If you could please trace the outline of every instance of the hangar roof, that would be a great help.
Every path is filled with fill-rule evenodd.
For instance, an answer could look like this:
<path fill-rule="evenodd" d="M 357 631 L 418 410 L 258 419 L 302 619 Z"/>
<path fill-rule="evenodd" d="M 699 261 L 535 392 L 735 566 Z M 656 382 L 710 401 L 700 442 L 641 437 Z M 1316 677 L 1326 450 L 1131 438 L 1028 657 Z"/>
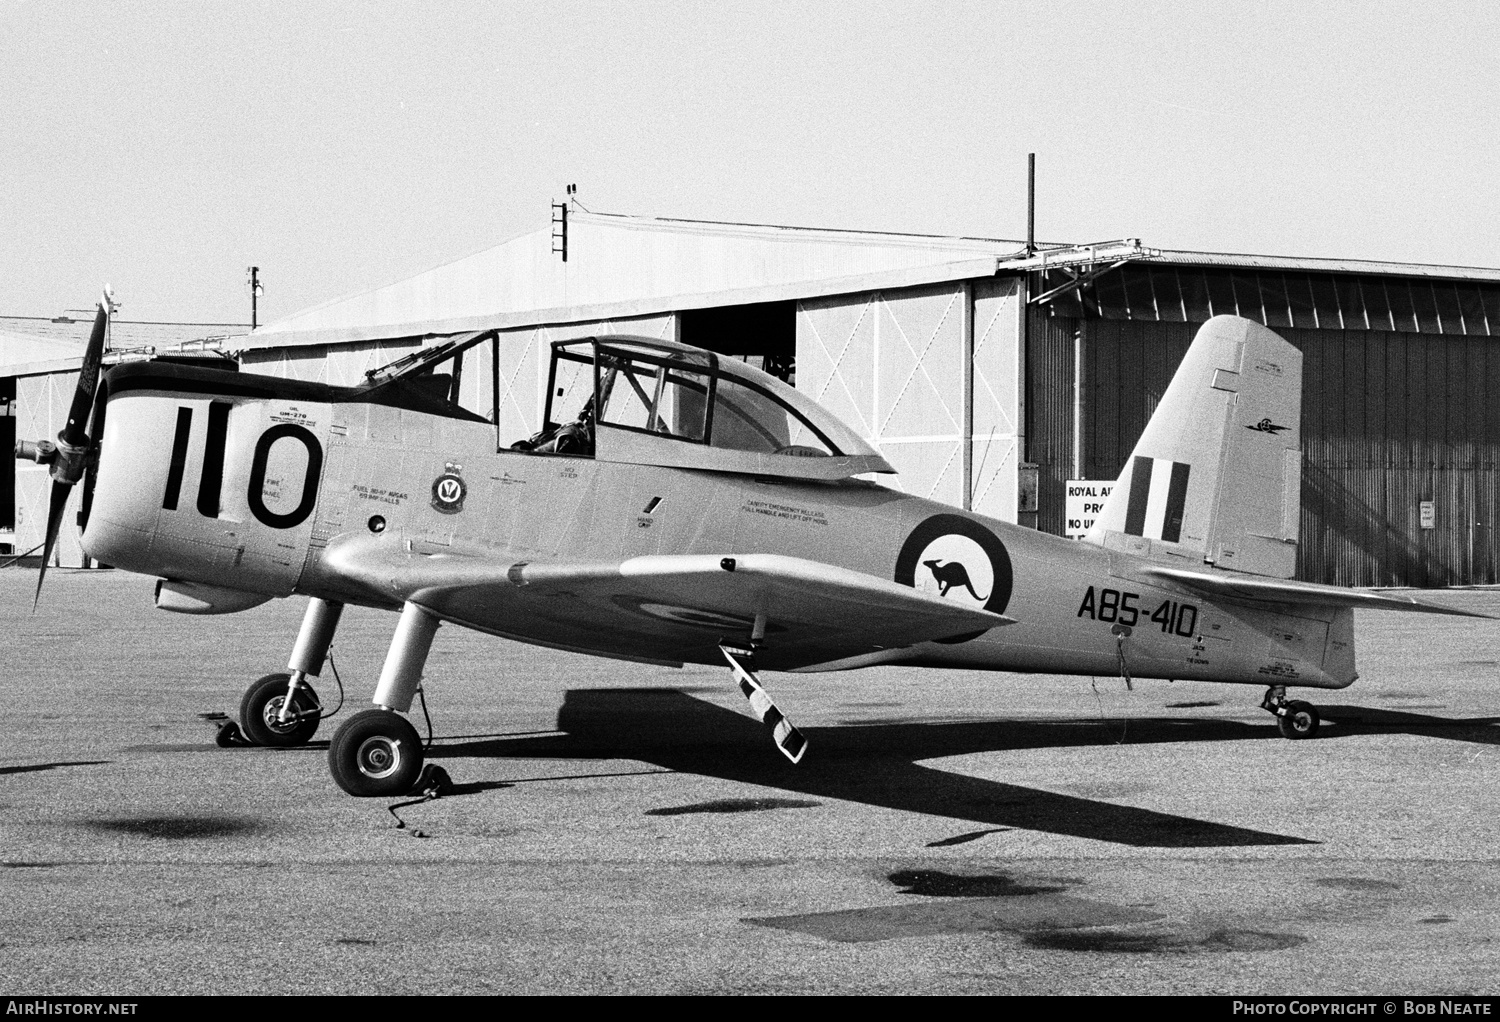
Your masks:
<path fill-rule="evenodd" d="M 1143 250 L 1120 258 L 1100 257 L 1083 264 L 1057 263 L 1058 252 L 1046 253 L 1051 262 L 1039 273 L 1041 284 L 1033 300 L 1055 316 L 1168 322 L 1205 322 L 1214 315 L 1227 313 L 1255 320 L 1271 328 L 1337 329 L 1490 336 L 1500 334 L 1500 270 L 1321 259 L 1302 259 Z"/>
<path fill-rule="evenodd" d="M 331 343 L 658 314 L 664 311 L 772 301 L 992 275 L 999 260 L 1017 255 L 1025 246 L 1017 241 L 736 224 L 577 212 L 569 214 L 568 262 L 555 253 L 551 226 L 391 285 L 329 302 L 260 328 L 248 340 L 247 348 Z"/>
<path fill-rule="evenodd" d="M 12 316 L 0 316 L 0 376 L 17 376 L 77 369 L 92 328 L 92 312 L 75 317 L 61 316 L 55 318 Z M 109 347 L 121 356 L 147 354 L 166 349 L 234 347 L 233 337 L 248 334 L 248 325 L 217 323 L 191 323 L 131 321 L 116 318 L 110 322 Z"/>
<path fill-rule="evenodd" d="M 1155 250 L 1149 261 L 1192 265 L 1274 269 L 1326 273 L 1354 273 L 1461 280 L 1500 281 L 1500 269 L 1475 267 L 1390 262 L 1369 260 L 1276 256 L 1188 251 Z"/>
<path fill-rule="evenodd" d="M 338 343 L 653 315 L 668 311 L 844 294 L 1033 270 L 1078 270 L 1119 263 L 1238 268 L 1338 275 L 1361 274 L 1500 283 L 1500 270 L 1401 263 L 1146 249 L 1136 238 L 1090 245 L 1044 245 L 1030 256 L 1020 241 L 713 222 L 594 213 L 581 210 L 568 214 L 568 261 L 557 253 L 552 225 L 388 286 L 334 300 L 262 327 L 244 340 L 246 349 Z M 1048 286 L 1067 277 L 1048 275 Z"/>
<path fill-rule="evenodd" d="M 38 362 L 48 362 L 82 356 L 80 345 L 67 340 L 34 336 L 7 330 L 0 330 L 0 375 L 13 375 L 13 367 Z"/>
<path fill-rule="evenodd" d="M 1128 258 L 1131 262 L 1248 269 L 1263 269 L 1293 272 L 1347 274 L 1371 274 L 1387 276 L 1416 277 L 1476 282 L 1500 282 L 1500 269 L 1477 267 L 1318 257 L 1302 257 L 1159 249 L 1142 246 L 1138 238 L 1121 241 L 1082 245 L 1062 244 L 1041 245 L 1038 252 L 1030 256 L 1020 253 L 1002 264 L 1001 272 L 1041 271 L 1066 266 L 1092 265 Z"/>

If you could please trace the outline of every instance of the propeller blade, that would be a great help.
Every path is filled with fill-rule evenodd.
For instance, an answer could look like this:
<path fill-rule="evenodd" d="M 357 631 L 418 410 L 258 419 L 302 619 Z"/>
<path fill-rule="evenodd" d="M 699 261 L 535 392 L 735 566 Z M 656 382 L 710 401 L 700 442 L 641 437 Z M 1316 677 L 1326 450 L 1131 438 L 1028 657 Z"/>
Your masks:
<path fill-rule="evenodd" d="M 52 480 L 45 540 L 32 612 L 37 608 L 47 568 L 53 553 L 71 488 L 83 475 L 87 465 L 90 442 L 86 429 L 94 407 L 109 319 L 113 308 L 113 296 L 107 284 L 98 302 L 96 316 L 82 362 L 66 425 L 58 435 L 50 472 Z"/>
<path fill-rule="evenodd" d="M 93 406 L 112 301 L 112 295 L 107 285 L 99 300 L 97 312 L 70 407 L 69 418 L 58 438 L 73 447 L 83 447 L 89 442 L 86 434 L 87 420 Z"/>
<path fill-rule="evenodd" d="M 47 529 L 40 566 L 36 591 L 33 604 L 33 613 L 37 609 L 44 579 L 54 548 L 59 531 L 62 517 L 71 489 L 71 484 L 58 481 L 54 481 L 51 488 Z"/>
<path fill-rule="evenodd" d="M 106 388 L 99 384 L 96 390 L 88 427 L 92 442 L 86 455 L 84 473 L 82 478 L 83 488 L 76 520 L 80 531 L 86 530 L 91 510 L 97 476 L 98 462 L 103 436 L 107 399 Z"/>

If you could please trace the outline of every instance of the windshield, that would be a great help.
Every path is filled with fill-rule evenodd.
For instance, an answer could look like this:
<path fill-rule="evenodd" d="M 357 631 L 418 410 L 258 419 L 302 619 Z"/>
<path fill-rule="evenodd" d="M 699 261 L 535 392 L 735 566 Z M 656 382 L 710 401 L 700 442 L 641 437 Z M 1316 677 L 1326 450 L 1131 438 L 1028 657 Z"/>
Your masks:
<path fill-rule="evenodd" d="M 365 389 L 373 393 L 378 392 L 416 409 L 454 417 L 490 421 L 490 418 L 463 407 L 460 397 L 465 388 L 465 353 L 471 353 L 471 357 L 488 354 L 492 363 L 494 354 L 483 351 L 471 352 L 478 346 L 494 340 L 494 332 L 476 332 L 452 337 L 408 353 L 388 364 L 366 371 Z M 493 416 L 493 403 L 487 395 L 480 395 Z M 471 386 L 470 391 L 477 392 L 479 388 Z"/>

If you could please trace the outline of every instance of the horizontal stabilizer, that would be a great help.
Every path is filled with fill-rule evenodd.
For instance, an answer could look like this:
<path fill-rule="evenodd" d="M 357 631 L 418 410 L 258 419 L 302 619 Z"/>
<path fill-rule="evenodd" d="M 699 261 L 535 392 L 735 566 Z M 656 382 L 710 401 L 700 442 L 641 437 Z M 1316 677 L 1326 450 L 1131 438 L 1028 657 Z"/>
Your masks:
<path fill-rule="evenodd" d="M 1214 574 L 1160 566 L 1148 566 L 1141 569 L 1147 574 L 1172 581 L 1209 598 L 1254 603 L 1269 603 L 1330 607 L 1347 607 L 1374 610 L 1402 611 L 1485 618 L 1489 616 L 1419 601 L 1409 597 L 1358 589 L 1239 575 Z"/>

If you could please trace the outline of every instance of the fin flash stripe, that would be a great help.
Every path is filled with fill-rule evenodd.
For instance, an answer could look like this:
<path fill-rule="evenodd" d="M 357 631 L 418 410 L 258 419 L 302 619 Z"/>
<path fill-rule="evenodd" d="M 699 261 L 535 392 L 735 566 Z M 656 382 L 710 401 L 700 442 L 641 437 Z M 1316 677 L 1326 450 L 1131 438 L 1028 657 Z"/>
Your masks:
<path fill-rule="evenodd" d="M 1125 525 L 1125 533 L 1170 542 L 1179 542 L 1186 502 L 1190 469 L 1189 464 L 1138 456 L 1133 459 Z"/>

